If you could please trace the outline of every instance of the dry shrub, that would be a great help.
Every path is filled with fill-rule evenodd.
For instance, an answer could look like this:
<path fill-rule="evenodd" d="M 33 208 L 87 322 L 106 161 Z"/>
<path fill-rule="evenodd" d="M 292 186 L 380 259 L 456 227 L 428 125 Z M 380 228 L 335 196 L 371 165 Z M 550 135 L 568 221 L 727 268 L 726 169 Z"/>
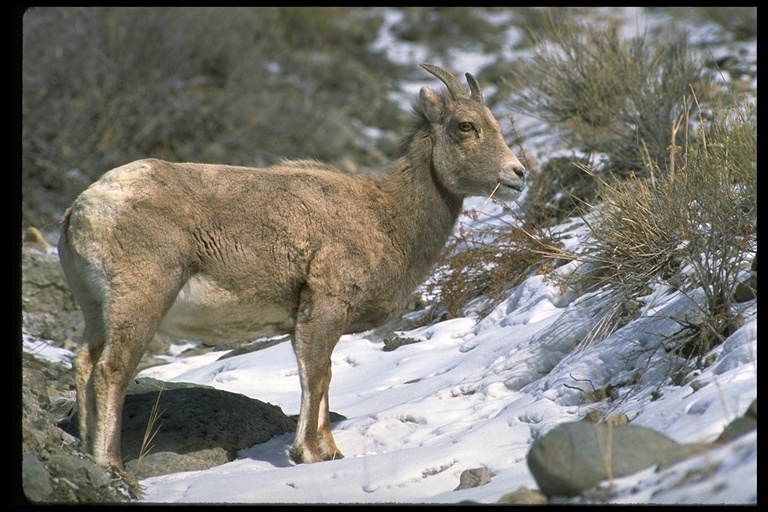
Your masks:
<path fill-rule="evenodd" d="M 703 355 L 733 332 L 740 322 L 732 299 L 740 275 L 748 266 L 756 251 L 756 151 L 756 116 L 754 104 L 746 103 L 736 108 L 715 112 L 709 122 L 699 118 L 700 129 L 687 135 L 682 146 L 671 145 L 665 171 L 646 155 L 647 177 L 637 177 L 611 184 L 601 182 L 600 193 L 602 204 L 590 225 L 592 238 L 581 257 L 589 271 L 572 274 L 570 284 L 585 289 L 601 288 L 626 299 L 644 296 L 650 284 L 661 283 L 693 295 L 700 289 L 704 301 L 691 301 L 700 309 L 690 318 L 677 320 L 685 327 L 670 349 L 687 357 Z M 672 130 L 690 125 L 689 120 L 683 119 Z M 614 322 L 606 321 L 604 325 L 615 326 Z"/>
<path fill-rule="evenodd" d="M 550 27 L 546 32 L 548 40 L 540 42 L 534 49 L 532 58 L 521 66 L 517 73 L 508 77 L 514 94 L 512 104 L 514 109 L 549 123 L 560 136 L 564 146 L 594 159 L 591 166 L 595 172 L 607 171 L 622 177 L 645 172 L 645 156 L 662 167 L 666 159 L 666 149 L 671 139 L 671 123 L 678 118 L 685 107 L 680 102 L 692 86 L 703 93 L 703 65 L 688 46 L 684 32 L 654 39 L 643 35 L 628 39 L 622 38 L 618 27 L 609 22 L 568 20 Z"/>
<path fill-rule="evenodd" d="M 473 299 L 484 298 L 486 302 L 480 311 L 481 315 L 505 298 L 509 289 L 519 284 L 534 273 L 546 273 L 552 266 L 552 261 L 544 255 L 560 254 L 559 246 L 549 229 L 541 225 L 522 227 L 525 221 L 521 218 L 513 218 L 512 222 L 499 219 L 499 224 L 488 223 L 484 227 L 471 230 L 462 225 L 455 232 L 438 262 L 434 276 L 425 286 L 426 294 L 431 297 L 433 310 L 439 311 L 444 318 L 451 318 L 461 315 L 464 307 Z M 477 220 L 482 212 L 467 212 Z M 511 213 L 510 209 L 504 205 L 505 213 Z"/>
<path fill-rule="evenodd" d="M 593 204 L 597 194 L 597 181 L 590 173 L 583 170 L 587 162 L 576 158 L 560 157 L 554 157 L 545 162 L 541 168 L 533 168 L 530 172 L 530 185 L 522 206 L 526 209 L 525 219 L 527 224 L 555 225 L 570 217 L 578 214 L 585 204 Z"/>

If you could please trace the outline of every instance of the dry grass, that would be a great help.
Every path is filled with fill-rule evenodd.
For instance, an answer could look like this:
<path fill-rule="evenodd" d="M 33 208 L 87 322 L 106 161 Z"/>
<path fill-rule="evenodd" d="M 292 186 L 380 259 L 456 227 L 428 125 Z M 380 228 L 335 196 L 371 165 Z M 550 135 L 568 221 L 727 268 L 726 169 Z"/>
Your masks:
<path fill-rule="evenodd" d="M 151 451 L 154 447 L 153 441 L 160 428 L 160 425 L 155 426 L 162 413 L 159 409 L 159 404 L 162 393 L 162 388 L 161 388 L 154 403 L 150 413 L 137 460 L 136 469 L 138 471 L 144 459 Z"/>

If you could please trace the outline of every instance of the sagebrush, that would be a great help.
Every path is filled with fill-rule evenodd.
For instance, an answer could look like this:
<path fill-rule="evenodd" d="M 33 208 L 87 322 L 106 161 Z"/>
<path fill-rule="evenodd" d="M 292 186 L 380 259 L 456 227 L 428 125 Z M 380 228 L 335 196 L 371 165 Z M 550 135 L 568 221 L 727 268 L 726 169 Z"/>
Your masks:
<path fill-rule="evenodd" d="M 536 45 L 531 58 L 521 65 L 521 69 L 508 77 L 515 92 L 511 100 L 514 110 L 544 120 L 559 137 L 563 146 L 590 160 L 590 166 L 597 172 L 607 171 L 614 176 L 624 177 L 644 172 L 646 154 L 660 166 L 665 166 L 666 150 L 672 138 L 671 122 L 678 118 L 686 107 L 680 103 L 694 86 L 703 98 L 709 87 L 703 69 L 703 56 L 690 50 L 685 33 L 667 34 L 653 38 L 641 33 L 629 39 L 623 37 L 615 25 L 575 19 L 566 21 L 550 28 L 548 32 L 549 39 Z"/>
<path fill-rule="evenodd" d="M 697 128 L 687 133 L 682 146 L 670 145 L 667 165 L 662 169 L 651 157 L 646 157 L 647 174 L 616 183 L 601 183 L 599 213 L 590 217 L 591 239 L 580 257 L 589 271 L 572 274 L 572 283 L 587 289 L 603 288 L 616 291 L 620 296 L 633 299 L 645 295 L 650 285 L 661 284 L 690 295 L 696 314 L 689 318 L 678 319 L 684 328 L 677 340 L 668 348 L 687 357 L 703 355 L 733 332 L 739 324 L 738 311 L 734 306 L 734 291 L 756 254 L 757 238 L 756 117 L 753 103 L 748 102 L 734 108 L 715 110 L 710 120 L 698 119 Z M 687 119 L 677 126 L 692 125 Z"/>

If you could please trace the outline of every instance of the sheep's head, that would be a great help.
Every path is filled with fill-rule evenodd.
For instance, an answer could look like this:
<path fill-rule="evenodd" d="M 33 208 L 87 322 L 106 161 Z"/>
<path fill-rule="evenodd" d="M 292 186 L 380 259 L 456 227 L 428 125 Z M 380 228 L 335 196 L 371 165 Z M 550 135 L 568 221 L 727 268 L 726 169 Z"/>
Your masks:
<path fill-rule="evenodd" d="M 485 104 L 479 83 L 470 73 L 466 74 L 470 90 L 469 95 L 454 75 L 436 66 L 424 63 L 422 67 L 442 81 L 447 89 L 447 93 L 439 94 L 426 87 L 420 89 L 419 106 L 431 125 L 430 130 L 432 141 L 432 159 L 434 168 L 442 184 L 450 191 L 461 196 L 488 195 L 498 188 L 497 195 L 509 199 L 516 198 L 525 186 L 525 169 L 506 144 L 502 136 L 501 127 Z"/>

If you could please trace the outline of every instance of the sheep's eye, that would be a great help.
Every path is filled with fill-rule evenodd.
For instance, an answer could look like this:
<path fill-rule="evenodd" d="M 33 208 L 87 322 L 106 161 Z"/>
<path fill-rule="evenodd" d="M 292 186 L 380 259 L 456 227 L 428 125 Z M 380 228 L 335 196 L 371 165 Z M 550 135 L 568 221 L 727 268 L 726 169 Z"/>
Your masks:
<path fill-rule="evenodd" d="M 466 132 L 472 131 L 474 128 L 473 124 L 470 122 L 460 122 L 458 125 L 459 130 Z"/>

